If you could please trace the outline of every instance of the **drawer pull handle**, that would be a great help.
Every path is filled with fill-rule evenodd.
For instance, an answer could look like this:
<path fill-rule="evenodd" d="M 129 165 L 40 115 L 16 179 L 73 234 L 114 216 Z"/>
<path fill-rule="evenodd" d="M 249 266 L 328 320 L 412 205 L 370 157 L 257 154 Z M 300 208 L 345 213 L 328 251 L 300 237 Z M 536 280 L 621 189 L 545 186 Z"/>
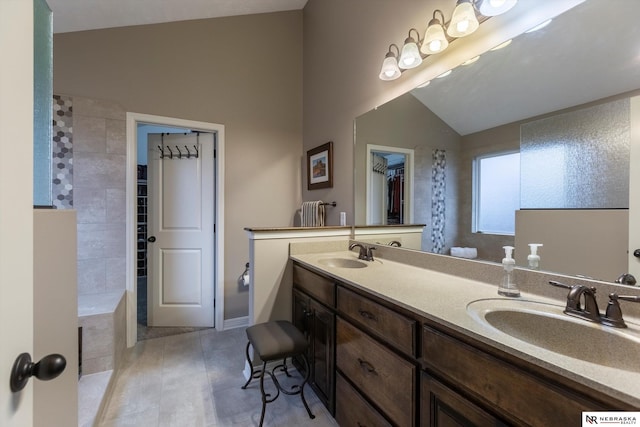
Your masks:
<path fill-rule="evenodd" d="M 377 321 L 377 317 L 373 314 L 370 312 L 361 309 L 360 311 L 359 309 L 359 314 L 364 318 L 370 320 Z"/>
<path fill-rule="evenodd" d="M 368 373 L 376 374 L 377 376 L 377 373 L 374 367 L 368 362 L 359 358 L 358 357 L 358 361 L 361 367 L 361 368 L 365 369 Z"/>

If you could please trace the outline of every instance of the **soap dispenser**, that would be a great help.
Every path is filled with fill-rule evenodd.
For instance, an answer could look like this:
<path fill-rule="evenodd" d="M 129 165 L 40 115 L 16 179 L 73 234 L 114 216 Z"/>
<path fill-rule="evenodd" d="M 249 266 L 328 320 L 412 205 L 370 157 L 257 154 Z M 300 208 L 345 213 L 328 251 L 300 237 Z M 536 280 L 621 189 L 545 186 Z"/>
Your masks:
<path fill-rule="evenodd" d="M 538 248 L 543 246 L 543 244 L 532 243 L 527 245 L 530 247 L 530 253 L 527 258 L 528 262 L 528 266 L 530 269 L 537 270 L 539 269 L 540 256 L 537 253 Z"/>
<path fill-rule="evenodd" d="M 505 251 L 505 258 L 503 258 L 502 263 L 504 271 L 502 281 L 497 292 L 501 295 L 509 297 L 516 297 L 520 296 L 520 292 L 516 285 L 513 281 L 512 277 L 513 271 L 515 265 L 515 261 L 512 256 L 514 247 L 510 246 L 504 246 L 503 248 Z"/>

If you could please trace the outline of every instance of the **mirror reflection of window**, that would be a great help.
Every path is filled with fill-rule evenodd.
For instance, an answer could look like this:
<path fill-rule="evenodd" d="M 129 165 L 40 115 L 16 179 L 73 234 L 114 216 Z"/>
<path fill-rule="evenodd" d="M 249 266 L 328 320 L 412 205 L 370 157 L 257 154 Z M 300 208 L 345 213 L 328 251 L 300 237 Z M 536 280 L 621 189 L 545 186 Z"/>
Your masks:
<path fill-rule="evenodd" d="M 515 211 L 519 209 L 520 201 L 520 152 L 510 152 L 508 153 L 497 153 L 476 157 L 474 161 L 473 188 L 473 210 L 474 216 L 472 232 L 479 233 L 505 235 L 515 235 Z"/>

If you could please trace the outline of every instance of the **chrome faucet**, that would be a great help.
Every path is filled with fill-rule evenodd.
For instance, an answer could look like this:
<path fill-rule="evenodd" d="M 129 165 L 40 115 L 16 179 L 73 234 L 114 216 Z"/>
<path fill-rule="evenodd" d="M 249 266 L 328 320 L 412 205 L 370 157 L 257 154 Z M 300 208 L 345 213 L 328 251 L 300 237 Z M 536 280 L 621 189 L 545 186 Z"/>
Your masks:
<path fill-rule="evenodd" d="M 575 285 L 571 286 L 555 281 L 548 281 L 552 285 L 569 289 L 566 306 L 564 313 L 590 321 L 613 327 L 622 328 L 626 328 L 627 326 L 623 318 L 621 309 L 618 300 L 636 302 L 640 302 L 640 296 L 621 296 L 615 293 L 609 294 L 609 301 L 604 316 L 599 311 L 595 296 L 596 288 L 582 285 Z M 583 306 L 581 300 L 585 301 Z"/>
<path fill-rule="evenodd" d="M 352 250 L 357 247 L 359 248 L 359 254 L 358 258 L 362 260 L 369 261 L 374 261 L 373 252 L 374 249 L 375 251 L 375 247 L 367 247 L 359 243 L 351 243 L 353 244 L 349 245 L 349 250 Z"/>

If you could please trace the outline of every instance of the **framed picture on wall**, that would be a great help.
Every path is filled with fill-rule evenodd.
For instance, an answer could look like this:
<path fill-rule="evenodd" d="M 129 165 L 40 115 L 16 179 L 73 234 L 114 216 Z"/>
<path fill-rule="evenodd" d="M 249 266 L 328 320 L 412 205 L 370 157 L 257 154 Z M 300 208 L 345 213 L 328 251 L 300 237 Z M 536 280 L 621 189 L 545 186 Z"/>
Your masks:
<path fill-rule="evenodd" d="M 312 190 L 333 187 L 333 179 L 332 177 L 333 171 L 332 154 L 333 156 L 332 143 L 331 141 L 306 152 L 307 154 L 308 186 L 308 190 Z"/>

